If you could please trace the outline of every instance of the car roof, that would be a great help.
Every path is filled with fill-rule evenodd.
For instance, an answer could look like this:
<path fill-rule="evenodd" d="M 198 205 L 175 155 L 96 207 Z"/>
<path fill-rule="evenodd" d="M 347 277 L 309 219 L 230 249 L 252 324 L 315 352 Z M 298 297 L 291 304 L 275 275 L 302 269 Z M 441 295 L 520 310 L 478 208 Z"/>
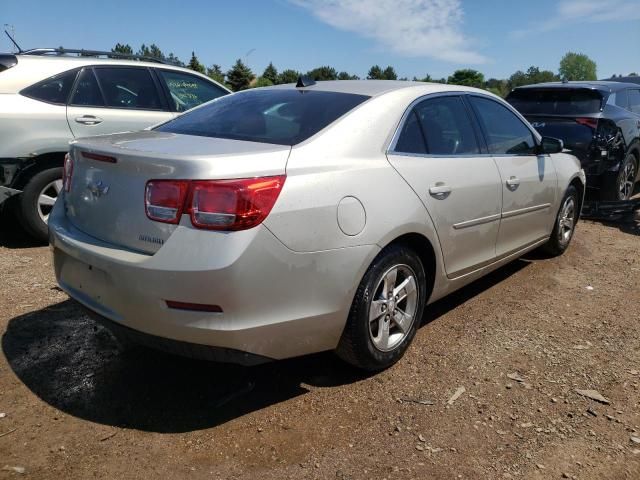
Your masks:
<path fill-rule="evenodd" d="M 581 88 L 601 91 L 604 92 L 613 92 L 631 87 L 637 87 L 633 84 L 614 81 L 571 81 L 569 82 L 548 82 L 517 87 L 513 90 L 523 90 L 545 88 L 543 89 L 557 88 L 562 89 Z"/>
<path fill-rule="evenodd" d="M 639 84 L 640 84 L 640 76 L 629 76 L 625 77 L 618 77 L 605 80 L 608 81 L 621 83 L 625 83 L 630 86 L 634 86 L 634 87 Z"/>
<path fill-rule="evenodd" d="M 373 97 L 379 96 L 390 92 L 413 88 L 419 88 L 423 90 L 427 93 L 430 91 L 436 92 L 457 91 L 467 91 L 487 94 L 490 92 L 469 87 L 446 84 L 433 83 L 413 81 L 391 80 L 334 80 L 332 81 L 318 81 L 314 84 L 307 87 L 302 87 L 298 90 L 313 91 L 320 91 L 355 94 Z M 296 84 L 289 84 L 279 85 L 268 87 L 264 89 L 297 89 Z"/>
<path fill-rule="evenodd" d="M 230 92 L 227 87 L 200 73 L 181 66 L 157 62 L 128 59 L 121 59 L 103 58 L 92 56 L 46 55 L 14 54 L 18 60 L 17 65 L 4 71 L 0 79 L 0 93 L 15 93 L 32 84 L 58 74 L 77 68 L 88 66 L 98 66 L 103 65 L 143 67 L 184 72 L 207 79 L 226 91 Z"/>
<path fill-rule="evenodd" d="M 58 63 L 66 63 L 73 65 L 81 66 L 91 64 L 132 65 L 167 68 L 183 69 L 186 67 L 182 67 L 168 63 L 132 59 L 120 58 L 104 58 L 93 56 L 54 55 L 42 55 L 24 54 L 16 53 L 19 62 L 30 62 L 47 63 L 51 62 L 52 66 Z"/>

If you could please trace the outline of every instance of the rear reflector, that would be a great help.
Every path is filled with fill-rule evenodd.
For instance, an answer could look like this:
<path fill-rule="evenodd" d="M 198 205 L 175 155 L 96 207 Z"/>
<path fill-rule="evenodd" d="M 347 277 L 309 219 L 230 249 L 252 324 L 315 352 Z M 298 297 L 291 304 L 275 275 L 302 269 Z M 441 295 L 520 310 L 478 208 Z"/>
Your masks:
<path fill-rule="evenodd" d="M 115 157 L 104 155 L 88 152 L 83 151 L 81 154 L 84 158 L 90 159 L 103 162 L 110 163 L 115 163 L 118 161 Z"/>
<path fill-rule="evenodd" d="M 147 183 L 145 193 L 145 210 L 148 217 L 153 220 L 167 223 L 178 224 L 182 214 L 189 214 L 194 227 L 205 229 L 231 231 L 250 229 L 262 223 L 269 214 L 275 203 L 285 182 L 286 175 L 245 179 L 193 181 L 185 180 L 152 180 Z"/>
<path fill-rule="evenodd" d="M 195 311 L 209 312 L 216 313 L 222 313 L 223 311 L 221 307 L 217 305 L 190 303 L 181 302 L 166 300 L 166 304 L 169 308 L 182 310 Z"/>
<path fill-rule="evenodd" d="M 175 224 L 179 223 L 180 217 L 182 213 L 189 186 L 189 182 L 180 180 L 154 180 L 147 183 L 145 191 L 145 210 L 148 217 L 152 220 L 166 223 Z"/>
<path fill-rule="evenodd" d="M 596 118 L 576 118 L 575 120 L 578 124 L 582 125 L 587 126 L 593 129 L 596 129 L 598 124 L 598 119 Z"/>

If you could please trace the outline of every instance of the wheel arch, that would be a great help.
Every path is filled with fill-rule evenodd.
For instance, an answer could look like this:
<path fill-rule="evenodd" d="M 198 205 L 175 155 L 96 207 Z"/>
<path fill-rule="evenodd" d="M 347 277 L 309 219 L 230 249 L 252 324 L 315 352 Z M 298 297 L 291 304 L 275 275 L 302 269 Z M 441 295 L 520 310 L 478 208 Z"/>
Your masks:
<path fill-rule="evenodd" d="M 429 239 L 422 234 L 415 232 L 409 232 L 396 237 L 384 246 L 383 250 L 392 245 L 405 245 L 413 250 L 417 254 L 421 261 L 425 270 L 427 281 L 426 289 L 427 293 L 427 303 L 434 289 L 436 273 L 436 264 L 437 260 L 434 247 Z"/>
<path fill-rule="evenodd" d="M 579 196 L 579 212 L 581 212 L 584 204 L 585 192 L 586 185 L 583 182 L 580 177 L 576 176 L 569 182 L 568 188 L 570 186 L 574 186 L 578 192 Z"/>
<path fill-rule="evenodd" d="M 16 189 L 22 190 L 33 176 L 42 171 L 52 168 L 62 167 L 64 162 L 64 157 L 67 152 L 49 152 L 25 159 L 23 164 L 17 174 L 13 184 Z"/>

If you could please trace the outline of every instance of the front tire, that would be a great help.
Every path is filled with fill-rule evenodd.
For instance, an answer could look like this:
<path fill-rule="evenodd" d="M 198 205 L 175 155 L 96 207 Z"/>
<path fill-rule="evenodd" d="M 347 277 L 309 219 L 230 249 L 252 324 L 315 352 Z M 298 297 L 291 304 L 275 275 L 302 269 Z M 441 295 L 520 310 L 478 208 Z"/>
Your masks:
<path fill-rule="evenodd" d="M 576 188 L 570 184 L 566 192 L 557 215 L 553 231 L 547 243 L 540 248 L 550 256 L 558 256 L 563 254 L 568 247 L 572 239 L 579 216 L 580 204 L 580 197 Z"/>
<path fill-rule="evenodd" d="M 343 360 L 361 369 L 372 371 L 384 369 L 392 365 L 401 358 L 413 339 L 422 318 L 426 299 L 426 277 L 424 267 L 420 259 L 414 251 L 403 245 L 392 245 L 381 252 L 368 269 L 357 290 L 344 331 L 336 352 Z"/>
<path fill-rule="evenodd" d="M 48 242 L 48 227 L 47 223 L 49 214 L 62 188 L 62 168 L 57 167 L 44 170 L 36 174 L 30 179 L 20 195 L 18 207 L 18 215 L 20 222 L 25 230 L 40 242 Z"/>

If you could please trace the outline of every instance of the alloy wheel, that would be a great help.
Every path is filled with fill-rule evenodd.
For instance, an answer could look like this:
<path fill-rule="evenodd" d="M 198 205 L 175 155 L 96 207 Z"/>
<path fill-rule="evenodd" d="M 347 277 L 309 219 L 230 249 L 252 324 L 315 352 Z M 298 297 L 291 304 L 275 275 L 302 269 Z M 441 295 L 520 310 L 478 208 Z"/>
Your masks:
<path fill-rule="evenodd" d="M 627 200 L 632 196 L 635 182 L 635 175 L 636 177 L 635 166 L 633 161 L 627 161 L 619 177 L 618 194 L 620 200 Z"/>
<path fill-rule="evenodd" d="M 369 310 L 369 334 L 374 346 L 379 350 L 385 352 L 390 351 L 400 345 L 410 331 L 416 318 L 418 303 L 418 291 L 415 272 L 407 265 L 397 265 L 384 272 L 378 283 Z"/>
<path fill-rule="evenodd" d="M 568 243 L 572 237 L 575 225 L 576 202 L 573 196 L 568 196 L 565 200 L 561 208 L 558 218 L 558 239 L 563 245 Z"/>
<path fill-rule="evenodd" d="M 62 179 L 57 179 L 47 184 L 41 191 L 38 196 L 37 205 L 38 214 L 41 220 L 46 223 L 48 222 L 49 215 L 62 188 L 63 184 Z"/>

